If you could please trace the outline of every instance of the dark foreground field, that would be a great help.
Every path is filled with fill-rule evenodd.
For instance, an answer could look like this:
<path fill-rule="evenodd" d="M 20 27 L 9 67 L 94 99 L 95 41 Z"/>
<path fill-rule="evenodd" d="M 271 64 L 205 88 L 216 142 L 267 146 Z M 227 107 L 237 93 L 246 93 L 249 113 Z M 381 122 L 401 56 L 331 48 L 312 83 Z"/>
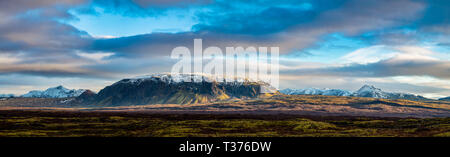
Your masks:
<path fill-rule="evenodd" d="M 164 114 L 129 112 L 89 112 L 67 111 L 18 111 L 10 110 L 8 111 L 0 111 L 0 137 L 33 137 L 37 136 L 52 137 L 91 136 L 111 137 L 116 136 L 139 137 L 258 137 L 310 136 L 317 137 L 333 137 L 337 136 L 364 137 L 389 137 L 393 136 L 404 137 L 421 137 L 450 136 L 450 118 L 400 118 L 338 117 L 308 116 L 278 114 L 264 115 L 220 114 Z"/>

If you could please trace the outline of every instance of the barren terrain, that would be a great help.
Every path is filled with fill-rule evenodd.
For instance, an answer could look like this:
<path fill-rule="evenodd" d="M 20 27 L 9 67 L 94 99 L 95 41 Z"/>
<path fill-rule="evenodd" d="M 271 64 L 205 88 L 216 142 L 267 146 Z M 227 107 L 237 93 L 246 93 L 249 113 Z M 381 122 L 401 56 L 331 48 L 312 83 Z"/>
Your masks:
<path fill-rule="evenodd" d="M 226 101 L 213 103 L 197 104 L 159 104 L 128 106 L 95 106 L 97 105 L 84 106 L 73 103 L 73 98 L 50 99 L 48 98 L 13 98 L 4 100 L 0 100 L 0 110 L 34 110 L 79 111 L 122 112 L 138 112 L 161 113 L 187 113 L 210 114 L 233 113 L 258 114 L 283 114 L 306 115 L 331 116 L 359 116 L 382 117 L 417 117 L 421 118 L 430 117 L 450 117 L 450 102 L 444 101 L 421 101 L 399 100 L 394 100 L 370 98 L 350 97 L 302 95 L 274 95 L 276 96 L 255 99 Z"/>

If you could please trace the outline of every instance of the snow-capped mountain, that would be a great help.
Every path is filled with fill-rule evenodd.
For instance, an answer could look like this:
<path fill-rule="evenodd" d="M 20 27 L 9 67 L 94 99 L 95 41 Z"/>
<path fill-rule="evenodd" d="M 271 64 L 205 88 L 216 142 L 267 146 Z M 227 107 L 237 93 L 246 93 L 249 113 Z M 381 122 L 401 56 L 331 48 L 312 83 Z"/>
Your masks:
<path fill-rule="evenodd" d="M 399 99 L 416 100 L 414 101 L 421 100 L 431 100 L 419 95 L 417 95 L 406 93 L 395 93 L 382 91 L 382 90 L 371 85 L 364 85 L 364 86 L 354 93 L 353 96 L 360 97 L 370 97 L 374 98 L 393 99 Z"/>
<path fill-rule="evenodd" d="M 270 89 L 270 85 L 263 82 L 251 81 L 247 79 L 240 81 L 226 78 L 220 81 L 213 81 L 219 78 L 200 74 L 154 74 L 142 77 L 123 79 L 99 91 L 98 94 L 90 93 L 85 93 L 77 98 L 78 101 L 88 105 L 92 104 L 108 106 L 133 105 L 162 104 L 181 104 L 204 103 L 214 102 L 222 100 L 226 100 L 236 98 L 241 99 L 258 97 L 263 89 Z"/>
<path fill-rule="evenodd" d="M 16 96 L 13 94 L 0 94 L 0 98 L 11 98 Z"/>
<path fill-rule="evenodd" d="M 149 75 L 141 76 L 133 78 L 124 79 L 115 83 L 133 83 L 138 84 L 144 81 L 151 80 L 155 81 L 159 81 L 170 84 L 188 82 L 210 82 L 231 83 L 236 83 L 238 84 L 244 82 L 259 82 L 263 83 L 262 81 L 256 80 L 252 80 L 247 78 L 233 77 L 235 78 L 229 77 L 222 77 L 215 75 L 204 74 L 188 73 L 177 73 L 173 74 L 169 73 L 157 73 Z"/>
<path fill-rule="evenodd" d="M 322 95 L 335 96 L 349 96 L 353 93 L 351 92 L 346 90 L 336 89 L 329 89 L 325 91 L 324 91 Z"/>
<path fill-rule="evenodd" d="M 76 97 L 82 94 L 85 90 L 83 89 L 76 89 L 78 90 L 72 89 L 68 89 L 62 86 L 56 86 L 58 87 L 49 88 L 44 91 L 36 90 L 31 91 L 26 94 L 25 94 L 20 97 L 24 97 L 43 98 L 59 98 Z"/>
<path fill-rule="evenodd" d="M 291 95 L 320 95 L 339 96 L 349 96 L 353 94 L 352 92 L 344 90 L 336 89 L 319 89 L 315 88 L 297 89 L 291 89 L 287 88 L 289 89 L 280 90 L 281 93 Z"/>
<path fill-rule="evenodd" d="M 390 99 L 398 99 L 419 100 L 430 100 L 419 95 L 410 94 L 406 93 L 394 93 L 382 91 L 382 90 L 371 85 L 364 85 L 358 90 L 354 92 L 349 91 L 345 90 L 335 89 L 319 89 L 315 88 L 297 89 L 288 89 L 280 90 L 280 92 L 284 94 L 295 95 L 319 95 L 340 96 L 344 96 L 365 97 L 377 98 Z"/>
<path fill-rule="evenodd" d="M 383 98 L 385 99 L 389 97 L 389 93 L 387 93 L 378 88 L 377 88 L 372 85 L 364 85 L 358 90 L 352 94 L 353 96 L 360 97 L 366 97 L 379 98 Z"/>

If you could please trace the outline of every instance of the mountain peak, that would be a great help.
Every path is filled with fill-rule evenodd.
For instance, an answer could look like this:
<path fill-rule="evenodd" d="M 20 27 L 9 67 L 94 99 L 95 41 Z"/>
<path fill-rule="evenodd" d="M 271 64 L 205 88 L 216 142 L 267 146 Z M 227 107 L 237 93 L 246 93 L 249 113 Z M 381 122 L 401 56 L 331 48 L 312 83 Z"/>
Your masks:
<path fill-rule="evenodd" d="M 61 85 L 54 87 L 56 89 L 67 89 Z"/>
<path fill-rule="evenodd" d="M 387 96 L 385 92 L 378 88 L 372 85 L 367 85 L 367 84 L 363 86 L 357 91 L 356 91 L 354 95 L 357 95 L 361 97 L 366 97 L 383 98 L 387 98 Z"/>
<path fill-rule="evenodd" d="M 368 84 L 365 84 L 361 87 L 364 88 L 376 88 L 372 85 Z"/>
<path fill-rule="evenodd" d="M 375 87 L 375 86 L 367 84 L 365 84 L 359 89 L 379 89 Z"/>

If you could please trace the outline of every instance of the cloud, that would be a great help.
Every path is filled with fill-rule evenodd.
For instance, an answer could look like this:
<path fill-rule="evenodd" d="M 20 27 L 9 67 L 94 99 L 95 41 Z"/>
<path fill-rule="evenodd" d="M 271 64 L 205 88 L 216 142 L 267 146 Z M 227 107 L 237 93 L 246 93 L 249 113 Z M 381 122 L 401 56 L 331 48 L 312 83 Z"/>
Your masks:
<path fill-rule="evenodd" d="M 115 54 L 113 53 L 89 53 L 77 52 L 76 54 L 81 57 L 95 61 L 101 63 L 99 62 L 104 62 L 104 59 L 113 55 Z"/>
<path fill-rule="evenodd" d="M 368 47 L 362 48 L 347 54 L 346 55 L 341 57 L 340 60 L 341 60 L 345 63 L 357 63 L 362 64 L 373 63 L 377 62 L 381 60 L 388 59 L 394 57 L 398 52 L 393 51 L 388 49 L 388 47 L 384 45 L 376 45 Z"/>
<path fill-rule="evenodd" d="M 70 25 L 60 22 L 59 20 L 68 20 L 73 17 L 66 12 L 70 8 L 81 4 L 85 1 L 74 0 L 52 1 L 42 0 L 44 1 L 26 1 L 20 0 L 16 1 L 0 1 L 0 14 L 8 17 L 1 20 L 0 27 L 0 75 L 4 75 L 16 73 L 45 76 L 50 77 L 60 76 L 65 77 L 100 77 L 98 73 L 77 67 L 80 64 L 88 64 L 89 61 L 76 56 L 75 51 L 83 48 L 91 42 L 92 38 L 85 32 L 77 29 Z"/>
<path fill-rule="evenodd" d="M 277 46 L 279 42 L 276 37 L 272 38 L 261 38 L 249 35 L 235 35 L 219 33 L 205 32 L 188 32 L 184 33 L 157 33 L 142 35 L 109 39 L 98 39 L 94 41 L 89 50 L 116 52 L 118 56 L 126 57 L 147 56 L 160 56 L 166 57 L 170 56 L 171 52 L 175 47 L 182 46 L 188 47 L 192 50 L 194 43 L 193 44 L 194 39 L 203 39 L 203 48 L 211 46 L 216 46 L 222 48 L 224 52 L 227 46 L 235 47 L 239 46 L 246 47 L 252 46 L 256 47 L 263 46 L 268 47 L 273 46 Z"/>
<path fill-rule="evenodd" d="M 29 50 L 31 51 L 35 50 L 50 51 L 60 51 L 65 49 L 68 50 L 82 47 L 87 41 L 91 37 L 85 32 L 78 30 L 71 26 L 53 21 L 43 20 L 38 20 L 31 18 L 19 18 L 10 21 L 4 25 L 0 25 L 0 37 L 4 40 L 9 42 L 9 44 L 13 44 L 15 50 L 25 51 Z M 7 48 L 1 50 L 8 50 L 8 45 L 2 45 Z"/>
<path fill-rule="evenodd" d="M 86 2 L 86 0 L 60 0 L 56 1 L 52 0 L 41 0 L 37 1 L 21 0 L 16 0 L 12 1 L 0 1 L 0 12 L 3 14 L 13 15 L 19 13 L 35 9 L 41 8 L 45 8 L 51 6 L 51 7 L 56 6 L 73 6 L 81 4 Z"/>
<path fill-rule="evenodd" d="M 379 56 L 383 56 L 383 54 L 370 56 L 373 58 L 365 58 L 363 57 L 371 55 L 371 52 L 364 52 L 356 51 L 345 57 L 355 59 L 355 62 L 351 63 L 325 66 L 318 68 L 300 69 L 284 72 L 288 74 L 305 75 L 328 76 L 362 77 L 384 77 L 407 76 L 429 76 L 450 81 L 450 61 L 445 59 L 442 60 L 434 56 L 440 56 L 440 54 L 421 47 L 411 46 L 408 47 L 404 46 L 402 47 L 394 47 L 393 49 L 398 50 L 395 52 L 390 54 L 392 57 L 380 60 Z M 363 58 L 363 64 L 356 59 Z M 357 56 L 360 52 L 362 56 Z M 369 61 L 377 61 L 375 62 L 367 62 Z"/>
<path fill-rule="evenodd" d="M 100 50 L 117 52 L 117 55 L 129 56 L 142 55 L 169 55 L 172 49 L 178 46 L 191 46 L 194 38 L 202 38 L 206 46 L 217 46 L 221 47 L 230 46 L 279 46 L 282 53 L 287 53 L 294 52 L 313 45 L 325 34 L 336 32 L 341 32 L 353 35 L 374 29 L 382 29 L 386 27 L 392 27 L 415 18 L 416 14 L 424 8 L 421 3 L 402 0 L 400 1 L 349 1 L 341 2 L 342 8 L 335 8 L 330 5 L 320 6 L 317 4 L 325 4 L 321 0 L 311 4 L 314 9 L 294 8 L 285 6 L 295 6 L 295 3 L 288 1 L 284 1 L 279 4 L 262 8 L 256 8 L 262 4 L 255 2 L 236 2 L 236 6 L 219 2 L 209 7 L 212 11 L 201 12 L 197 15 L 201 22 L 194 26 L 194 32 L 176 33 L 156 33 L 102 40 L 96 40 L 91 48 L 98 51 Z M 396 6 L 401 6 L 406 9 L 399 10 Z"/>
<path fill-rule="evenodd" d="M 213 2 L 213 0 L 92 0 L 83 6 L 74 9 L 77 13 L 82 14 L 99 15 L 98 9 L 102 10 L 102 12 L 107 13 L 119 14 L 124 16 L 135 17 L 141 17 L 158 16 L 166 14 L 166 11 L 177 9 L 188 9 L 197 6 L 201 6 L 209 4 Z"/>
<path fill-rule="evenodd" d="M 82 68 L 78 65 L 68 64 L 54 64 L 48 63 L 46 64 L 16 64 L 2 65 L 0 68 L 0 75 L 11 74 L 26 74 L 38 76 L 53 77 L 75 77 L 96 78 L 110 78 L 114 75 L 107 72 L 97 71 L 89 70 L 91 69 Z"/>
<path fill-rule="evenodd" d="M 0 53 L 7 53 L 16 55 L 20 53 L 23 61 L 26 58 L 39 57 L 59 55 L 63 53 L 70 53 L 76 49 L 80 49 L 90 42 L 90 37 L 86 32 L 78 30 L 72 26 L 63 23 L 57 20 L 67 20 L 73 17 L 67 13 L 68 8 L 78 5 L 85 1 L 78 0 L 46 1 L 48 0 L 28 2 L 30 1 L 17 0 L 19 1 L 1 1 L 0 5 L 2 9 L 0 9 L 0 14 L 8 16 L 5 18 L 0 18 L 2 20 L 0 24 L 0 38 L 1 42 L 0 47 Z"/>
<path fill-rule="evenodd" d="M 132 1 L 141 6 L 146 7 L 185 7 L 195 5 L 203 4 L 208 4 L 214 2 L 211 0 L 132 0 Z"/>

